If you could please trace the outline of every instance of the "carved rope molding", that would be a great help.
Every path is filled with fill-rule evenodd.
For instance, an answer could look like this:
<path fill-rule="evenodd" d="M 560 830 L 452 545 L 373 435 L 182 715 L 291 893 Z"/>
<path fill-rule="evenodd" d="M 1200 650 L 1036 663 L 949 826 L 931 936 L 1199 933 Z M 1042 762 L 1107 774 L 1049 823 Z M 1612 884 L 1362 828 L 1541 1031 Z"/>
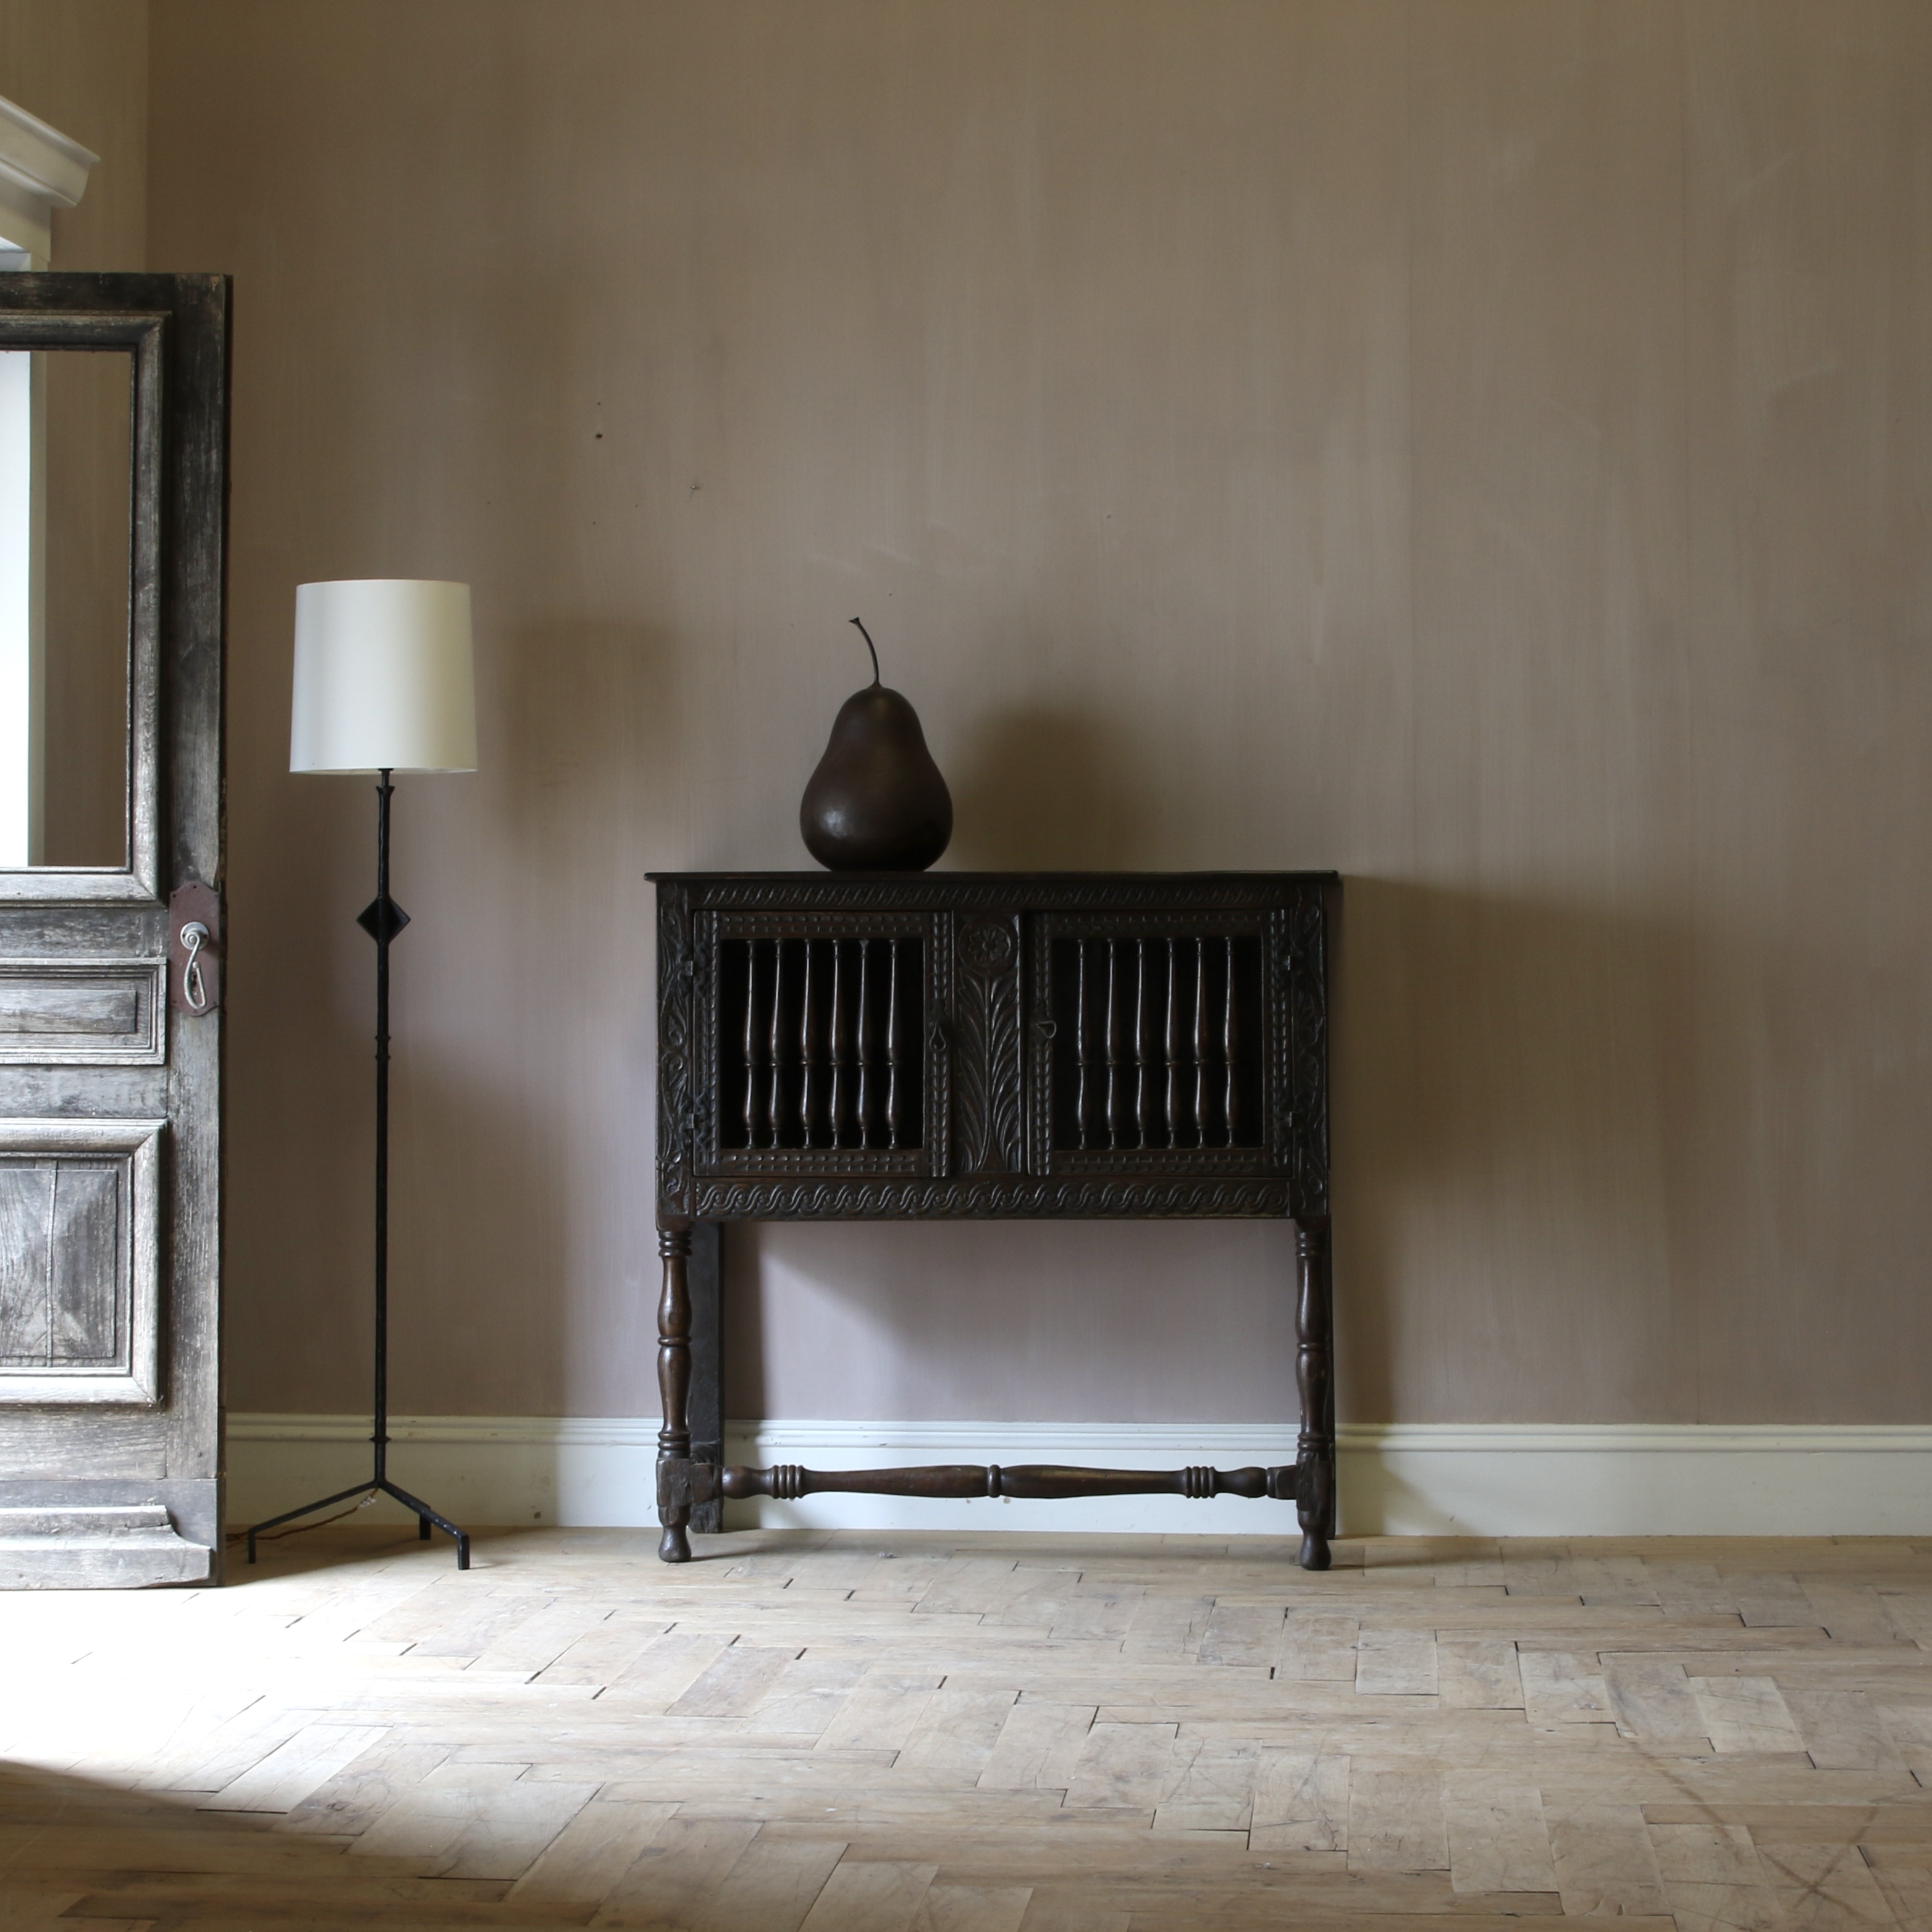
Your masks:
<path fill-rule="evenodd" d="M 762 1183 L 704 1179 L 696 1185 L 694 1213 L 702 1218 L 883 1220 L 942 1217 L 1220 1218 L 1279 1217 L 1288 1211 L 1288 1184 L 1281 1178 L 1172 1183 L 1148 1178 L 1108 1182 L 998 1176 L 932 1180 Z"/>
<path fill-rule="evenodd" d="M 818 914 L 878 910 L 892 912 L 944 910 L 1009 912 L 1022 896 L 1031 910 L 1049 912 L 1093 910 L 1165 912 L 1175 908 L 1262 910 L 1279 902 L 1280 886 L 1267 878 L 1238 874 L 1178 874 L 1168 878 L 1033 875 L 1018 889 L 1012 878 L 981 878 L 942 874 L 890 880 L 846 880 L 835 876 L 700 877 L 693 886 L 707 910 L 784 913 L 804 908 Z"/>

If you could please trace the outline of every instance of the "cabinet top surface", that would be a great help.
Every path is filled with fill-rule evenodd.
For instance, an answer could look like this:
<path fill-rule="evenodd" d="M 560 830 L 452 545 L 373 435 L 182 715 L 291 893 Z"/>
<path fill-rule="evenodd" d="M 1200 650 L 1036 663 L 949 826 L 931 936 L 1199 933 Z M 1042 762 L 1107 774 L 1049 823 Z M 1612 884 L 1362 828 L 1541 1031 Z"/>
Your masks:
<path fill-rule="evenodd" d="M 661 884 L 734 883 L 786 885 L 812 883 L 833 885 L 854 884 L 914 886 L 1008 884 L 1019 886 L 1074 883 L 1186 885 L 1223 880 L 1250 886 L 1262 884 L 1340 883 L 1340 875 L 1334 871 L 1273 872 L 1256 870 L 1166 871 L 1054 871 L 835 872 L 802 868 L 795 870 L 652 872 L 644 875 L 648 881 Z"/>

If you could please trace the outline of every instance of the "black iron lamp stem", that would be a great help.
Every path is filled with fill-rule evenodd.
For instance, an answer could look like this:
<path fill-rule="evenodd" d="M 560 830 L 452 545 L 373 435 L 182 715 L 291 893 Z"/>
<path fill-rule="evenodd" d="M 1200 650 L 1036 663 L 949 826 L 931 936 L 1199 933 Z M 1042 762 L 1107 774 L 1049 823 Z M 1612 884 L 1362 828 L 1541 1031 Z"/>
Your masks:
<path fill-rule="evenodd" d="M 358 920 L 376 943 L 374 1269 L 374 1340 L 373 1472 L 370 1480 L 256 1524 L 247 1532 L 248 1562 L 255 1563 L 259 1534 L 356 1496 L 371 1493 L 387 1494 L 417 1515 L 420 1539 L 428 1540 L 433 1526 L 452 1536 L 456 1544 L 458 1570 L 470 1568 L 469 1534 L 392 1480 L 388 1475 L 388 1217 L 390 946 L 410 918 L 389 894 L 392 772 L 380 772 L 376 897 Z"/>

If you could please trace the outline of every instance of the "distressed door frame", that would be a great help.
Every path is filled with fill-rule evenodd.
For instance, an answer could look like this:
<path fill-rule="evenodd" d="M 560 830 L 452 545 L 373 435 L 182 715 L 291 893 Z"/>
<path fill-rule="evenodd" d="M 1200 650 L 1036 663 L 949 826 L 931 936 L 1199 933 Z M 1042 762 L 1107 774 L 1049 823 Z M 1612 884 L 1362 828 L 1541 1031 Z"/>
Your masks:
<path fill-rule="evenodd" d="M 13 1167 L 21 1201 L 46 1198 L 46 1296 L 51 1312 L 56 1267 L 99 1276 L 76 1289 L 79 1303 L 104 1312 L 64 1358 L 50 1312 L 43 1361 L 16 1335 L 0 1367 L 0 1588 L 219 1581 L 224 1535 L 220 1346 L 222 1012 L 184 1011 L 171 983 L 170 893 L 189 884 L 221 890 L 224 826 L 222 724 L 230 290 L 226 277 L 32 272 L 0 277 L 0 348 L 124 349 L 134 356 L 133 514 L 130 555 L 128 864 L 119 868 L 0 872 L 0 1161 Z M 63 1164 L 86 1169 L 95 1202 L 89 1236 L 110 1260 L 55 1252 L 64 1221 L 56 1203 Z M 0 1288 L 30 1282 L 22 1258 L 0 1252 Z M 218 962 L 221 936 L 218 898 L 212 922 Z"/>

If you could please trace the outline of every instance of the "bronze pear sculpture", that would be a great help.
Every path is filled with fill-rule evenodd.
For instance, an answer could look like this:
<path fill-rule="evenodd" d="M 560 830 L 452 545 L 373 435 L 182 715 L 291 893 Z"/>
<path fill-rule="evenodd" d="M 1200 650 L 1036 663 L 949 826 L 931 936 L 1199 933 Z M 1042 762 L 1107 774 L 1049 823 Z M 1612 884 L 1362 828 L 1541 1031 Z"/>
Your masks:
<path fill-rule="evenodd" d="M 834 871 L 921 872 L 932 865 L 946 848 L 952 829 L 952 804 L 945 781 L 930 755 L 917 714 L 907 698 L 880 680 L 876 650 L 862 622 L 854 618 L 872 657 L 873 683 L 846 699 L 836 716 L 826 747 L 805 790 L 800 808 L 800 830 L 807 848 L 821 864 Z"/>

